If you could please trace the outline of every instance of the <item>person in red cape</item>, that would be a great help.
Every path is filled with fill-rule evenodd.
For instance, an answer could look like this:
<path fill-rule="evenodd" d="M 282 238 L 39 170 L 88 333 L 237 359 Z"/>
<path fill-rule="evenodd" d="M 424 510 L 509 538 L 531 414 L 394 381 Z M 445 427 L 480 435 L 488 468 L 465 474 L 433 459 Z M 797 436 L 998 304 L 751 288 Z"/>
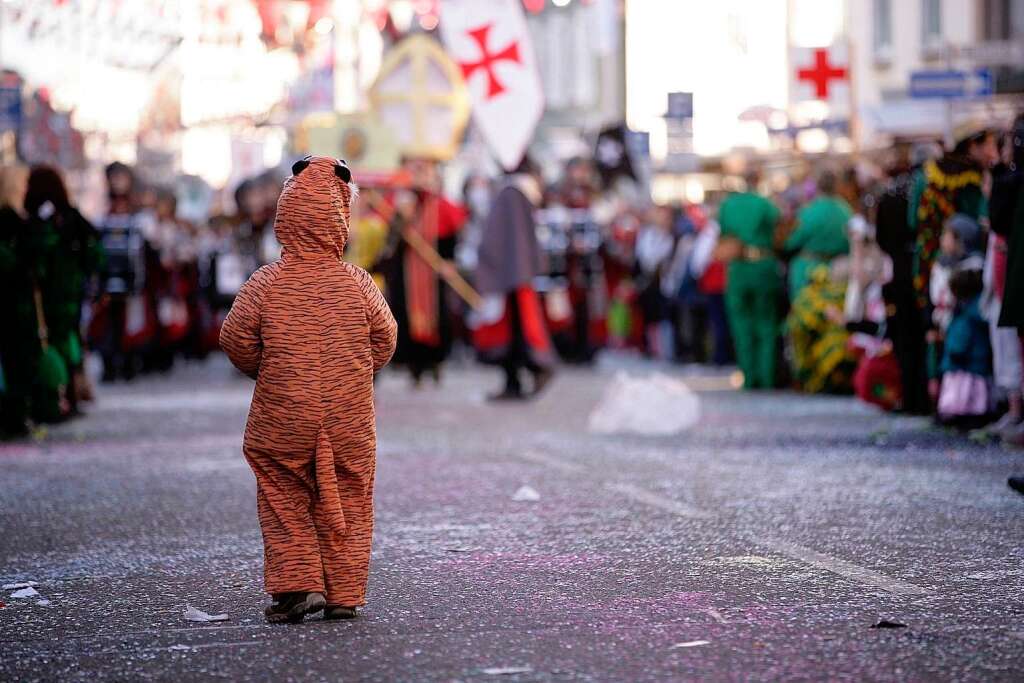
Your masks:
<path fill-rule="evenodd" d="M 440 381 L 440 366 L 449 354 L 452 343 L 452 325 L 447 298 L 448 292 L 438 272 L 412 247 L 401 237 L 404 231 L 411 230 L 417 234 L 445 260 L 445 264 L 455 270 L 453 262 L 458 234 L 466 220 L 466 209 L 441 196 L 437 162 L 428 159 L 408 158 L 403 165 L 410 178 L 410 188 L 395 193 L 391 200 L 395 210 L 390 223 L 389 243 L 378 266 L 385 276 L 387 297 L 398 323 L 398 344 L 394 362 L 408 367 L 415 384 L 419 384 L 425 372 L 431 374 L 436 381 Z"/>
<path fill-rule="evenodd" d="M 505 387 L 501 392 L 491 396 L 491 400 L 512 400 L 528 398 L 540 392 L 553 376 L 554 351 L 546 326 L 542 303 L 531 283 L 542 271 L 542 253 L 537 239 L 533 212 L 543 198 L 538 168 L 526 157 L 517 169 L 499 186 L 481 235 L 475 283 L 484 300 L 474 328 L 474 341 L 482 361 L 502 367 L 505 373 Z M 519 376 L 524 369 L 534 377 L 530 393 L 525 393 Z"/>

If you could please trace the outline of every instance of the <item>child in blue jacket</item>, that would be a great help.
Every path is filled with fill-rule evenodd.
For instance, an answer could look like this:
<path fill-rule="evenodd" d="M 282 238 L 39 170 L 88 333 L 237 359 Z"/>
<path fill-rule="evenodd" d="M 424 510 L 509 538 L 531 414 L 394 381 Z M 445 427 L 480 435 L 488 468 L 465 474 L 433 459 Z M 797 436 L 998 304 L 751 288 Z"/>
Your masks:
<path fill-rule="evenodd" d="M 990 389 L 992 378 L 992 356 L 988 324 L 981 312 L 980 299 L 983 287 L 981 271 L 968 263 L 964 263 L 954 271 L 950 280 L 950 287 L 956 302 L 952 318 L 946 331 L 941 367 L 942 376 L 938 404 L 938 419 L 944 424 L 967 428 L 976 428 L 985 424 L 991 412 Z"/>

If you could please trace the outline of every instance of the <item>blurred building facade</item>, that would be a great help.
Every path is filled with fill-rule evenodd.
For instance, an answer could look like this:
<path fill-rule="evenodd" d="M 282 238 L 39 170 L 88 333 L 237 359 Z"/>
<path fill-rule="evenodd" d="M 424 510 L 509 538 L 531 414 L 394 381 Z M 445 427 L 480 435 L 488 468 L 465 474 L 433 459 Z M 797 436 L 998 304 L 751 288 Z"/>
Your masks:
<path fill-rule="evenodd" d="M 800 155 L 886 148 L 894 138 L 940 137 L 951 118 L 1007 119 L 1024 94 L 1024 0 L 721 0 L 710 5 L 700 0 L 521 0 L 537 57 L 546 105 L 532 149 L 550 164 L 592 151 L 597 131 L 624 121 L 649 137 L 654 166 L 663 170 L 660 197 L 700 198 L 714 177 L 678 181 L 663 163 L 669 146 L 665 115 L 670 91 L 692 95 L 692 151 L 710 161 L 695 175 L 719 175 L 730 157 L 792 158 Z M 7 81 L 25 84 L 20 155 L 28 162 L 53 160 L 68 168 L 89 168 L 88 160 L 138 162 L 141 173 L 162 179 L 177 172 L 200 176 L 216 187 L 228 186 L 286 158 L 297 121 L 316 112 L 366 113 L 368 91 L 388 50 L 412 33 L 436 36 L 444 2 L 438 0 L 136 0 L 3 0 L 0 4 L 0 67 L 11 70 Z M 792 102 L 793 48 L 848 44 L 852 79 L 851 96 L 843 112 L 819 106 L 808 115 Z M 951 102 L 913 99 L 908 91 L 911 74 L 924 69 L 970 69 L 990 66 L 996 78 L 994 97 Z M 486 145 L 472 124 L 453 167 L 457 176 L 464 170 L 496 170 Z M 10 154 L 12 131 L 0 129 L 0 154 Z M 97 186 L 97 164 L 88 183 Z"/>
<path fill-rule="evenodd" d="M 623 17 L 618 0 L 592 0 L 544 5 L 528 15 L 528 24 L 539 64 L 545 99 L 545 113 L 539 127 L 539 145 L 552 144 L 568 153 L 579 144 L 580 131 L 593 132 L 607 125 L 623 121 L 625 116 L 625 59 Z"/>
<path fill-rule="evenodd" d="M 862 146 L 869 148 L 885 145 L 894 138 L 933 137 L 942 133 L 947 124 L 947 103 L 940 100 L 913 99 L 909 92 L 911 73 L 924 70 L 992 68 L 995 78 L 995 95 L 991 98 L 951 101 L 948 106 L 954 122 L 967 118 L 1002 119 L 1012 115 L 1013 108 L 1020 105 L 1024 82 L 1024 0 L 846 0 L 846 35 L 854 48 L 852 57 Z"/>

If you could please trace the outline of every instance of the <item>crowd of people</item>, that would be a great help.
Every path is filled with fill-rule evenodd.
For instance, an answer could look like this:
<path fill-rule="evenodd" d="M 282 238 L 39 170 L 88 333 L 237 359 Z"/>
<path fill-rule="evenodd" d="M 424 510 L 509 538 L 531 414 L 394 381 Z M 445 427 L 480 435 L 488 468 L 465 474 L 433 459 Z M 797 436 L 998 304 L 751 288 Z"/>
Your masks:
<path fill-rule="evenodd" d="M 1024 157 L 1024 117 L 1019 117 L 1008 131 L 972 122 L 957 129 L 955 146 L 944 153 L 936 144 L 921 144 L 895 150 L 884 173 L 863 167 L 839 173 L 827 168 L 818 172 L 813 197 L 798 208 L 789 227 L 778 204 L 756 192 L 761 180 L 755 171 L 748 174 L 745 191 L 730 194 L 719 207 L 719 254 L 729 262 L 726 299 L 739 364 L 746 388 L 775 388 L 787 369 L 792 386 L 811 392 L 851 392 L 886 409 L 935 417 L 940 424 L 967 429 L 982 428 L 1008 443 L 1024 445 L 1021 403 L 1021 328 L 1024 323 L 1024 302 L 1020 288 L 1024 274 L 1024 204 L 1021 200 Z M 789 360 L 780 372 L 778 358 Z"/>
<path fill-rule="evenodd" d="M 441 165 L 429 159 L 407 159 L 391 182 L 365 185 L 353 209 L 346 257 L 369 270 L 390 303 L 399 325 L 397 363 L 407 369 L 414 384 L 441 379 L 443 362 L 458 347 L 503 369 L 506 381 L 493 399 L 524 400 L 543 390 L 557 363 L 589 363 L 602 348 L 629 350 L 664 361 L 738 364 L 746 389 L 793 388 L 809 392 L 853 393 L 885 409 L 935 417 L 944 424 L 987 429 L 1010 443 L 1024 443 L 1021 349 L 1024 205 L 1020 200 L 1024 155 L 1024 118 L 1005 131 L 978 124 L 964 125 L 946 153 L 935 143 L 896 146 L 885 159 L 858 159 L 845 168 L 827 161 L 804 177 L 790 178 L 752 166 L 728 180 L 733 186 L 701 203 L 651 205 L 628 179 L 603 176 L 589 158 L 570 159 L 552 184 L 528 157 L 515 172 L 496 179 L 470 173 L 457 200 L 443 196 Z M 216 349 L 220 324 L 241 284 L 258 268 L 282 255 L 272 227 L 283 174 L 271 170 L 236 187 L 234 213 L 193 221 L 182 219 L 173 190 L 141 186 L 132 168 L 116 162 L 106 168 L 108 209 L 91 223 L 75 209 L 57 169 L 8 166 L 0 171 L 0 274 L 5 292 L 0 352 L 4 433 L 23 433 L 31 423 L 67 419 L 93 394 L 83 361 L 89 348 L 102 359 L 102 381 L 128 380 L 141 373 L 167 370 L 179 358 L 202 358 Z"/>
<path fill-rule="evenodd" d="M 549 184 L 538 165 L 526 157 L 515 171 L 497 179 L 472 174 L 465 180 L 462 200 L 456 203 L 442 196 L 439 164 L 425 159 L 405 160 L 406 185 L 400 189 L 364 187 L 353 217 L 350 258 L 374 274 L 384 290 L 399 322 L 399 340 L 395 363 L 407 367 L 416 386 L 426 377 L 441 378 L 441 365 L 454 348 L 470 349 L 481 360 L 504 368 L 507 382 L 492 398 L 504 400 L 525 399 L 539 392 L 550 380 L 556 361 L 588 364 L 602 348 L 628 349 L 660 359 L 728 364 L 732 358 L 729 327 L 725 315 L 725 264 L 714 257 L 716 227 L 703 206 L 653 206 L 640 202 L 628 183 L 603 185 L 592 161 L 581 157 L 569 160 L 556 182 Z"/>
<path fill-rule="evenodd" d="M 102 362 L 102 382 L 125 381 L 144 373 L 168 371 L 178 359 L 201 359 L 218 348 L 219 326 L 239 287 L 255 269 L 280 255 L 271 230 L 280 181 L 270 173 L 242 182 L 235 193 L 238 210 L 232 215 L 215 215 L 199 223 L 182 218 L 174 189 L 142 184 L 131 167 L 116 161 L 105 168 L 107 210 L 90 221 L 76 209 L 61 172 L 53 167 L 11 165 L 0 168 L 0 281 L 4 291 L 2 316 L 5 322 L 0 338 L 0 429 L 6 435 L 25 435 L 33 425 L 61 421 L 76 415 L 95 392 L 85 363 L 90 349 Z"/>
<path fill-rule="evenodd" d="M 1010 443 L 1022 442 L 1019 293 L 1013 287 L 1019 267 L 1012 237 L 1024 214 L 1019 202 L 1024 125 L 1019 118 L 1008 131 L 968 121 L 957 130 L 955 145 L 946 152 L 936 141 L 899 145 L 881 157 L 855 159 L 846 168 L 829 159 L 802 178 L 779 178 L 751 165 L 728 192 L 701 204 L 651 205 L 614 180 L 606 183 L 588 158 L 571 159 L 552 185 L 527 158 L 517 171 L 499 179 L 468 177 L 461 204 L 443 198 L 436 163 L 410 159 L 408 189 L 397 192 L 368 192 L 353 229 L 355 244 L 371 231 L 378 249 L 361 249 L 361 265 L 376 273 L 400 321 L 398 363 L 408 366 L 416 385 L 426 373 L 439 378 L 441 362 L 460 341 L 506 371 L 506 385 L 494 398 L 527 398 L 549 381 L 556 356 L 564 362 L 588 363 L 601 348 L 628 349 L 665 361 L 737 364 L 748 389 L 792 388 L 807 392 L 853 393 L 885 409 L 935 417 L 940 423 L 970 429 L 984 427 Z M 534 379 L 526 391 L 519 373 L 528 370 Z M 377 227 L 363 231 L 360 220 Z"/>

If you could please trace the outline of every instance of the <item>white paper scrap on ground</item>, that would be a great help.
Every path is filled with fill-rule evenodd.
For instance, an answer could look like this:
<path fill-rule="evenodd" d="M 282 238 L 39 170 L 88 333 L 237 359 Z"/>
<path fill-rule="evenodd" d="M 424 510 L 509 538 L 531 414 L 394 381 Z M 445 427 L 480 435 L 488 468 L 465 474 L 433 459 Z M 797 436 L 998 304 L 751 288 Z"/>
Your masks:
<path fill-rule="evenodd" d="M 718 563 L 724 564 L 757 567 L 767 569 L 773 569 L 783 567 L 787 564 L 785 561 L 762 556 L 748 555 L 743 556 L 732 556 L 716 557 L 714 561 Z"/>
<path fill-rule="evenodd" d="M 225 621 L 229 618 L 227 614 L 220 614 L 212 615 L 186 604 L 186 609 L 184 614 L 184 618 L 189 621 L 198 622 L 208 622 Z"/>
<path fill-rule="evenodd" d="M 10 597 L 18 599 L 21 598 L 28 598 L 37 596 L 40 594 L 34 588 L 30 586 L 16 591 L 10 594 Z"/>
<path fill-rule="evenodd" d="M 3 590 L 14 590 L 32 587 L 39 585 L 37 582 L 31 581 L 27 581 L 25 582 L 21 582 L 4 584 L 2 587 Z"/>
<path fill-rule="evenodd" d="M 1020 570 L 991 570 L 968 574 L 966 578 L 976 580 L 989 580 L 1014 577 L 1024 575 L 1024 571 Z"/>
<path fill-rule="evenodd" d="M 706 645 L 711 643 L 710 641 L 704 640 L 696 640 L 694 641 L 690 641 L 678 643 L 670 647 L 670 649 L 684 648 L 688 648 Z"/>
<path fill-rule="evenodd" d="M 50 606 L 52 602 L 48 599 L 43 598 L 36 601 L 37 606 Z"/>
<path fill-rule="evenodd" d="M 512 500 L 516 502 L 535 502 L 539 501 L 541 497 L 538 491 L 527 485 L 522 485 L 513 495 Z"/>
<path fill-rule="evenodd" d="M 526 666 L 519 666 L 517 667 L 491 667 L 482 669 L 482 673 L 486 675 L 511 675 L 523 673 L 530 673 L 533 671 L 532 667 Z"/>
<path fill-rule="evenodd" d="M 606 389 L 601 400 L 589 416 L 588 429 L 592 432 L 603 434 L 622 433 L 632 433 L 646 435 L 669 435 L 681 432 L 695 425 L 700 417 L 700 399 L 683 381 L 658 373 L 645 377 L 634 377 L 620 370 Z"/>

